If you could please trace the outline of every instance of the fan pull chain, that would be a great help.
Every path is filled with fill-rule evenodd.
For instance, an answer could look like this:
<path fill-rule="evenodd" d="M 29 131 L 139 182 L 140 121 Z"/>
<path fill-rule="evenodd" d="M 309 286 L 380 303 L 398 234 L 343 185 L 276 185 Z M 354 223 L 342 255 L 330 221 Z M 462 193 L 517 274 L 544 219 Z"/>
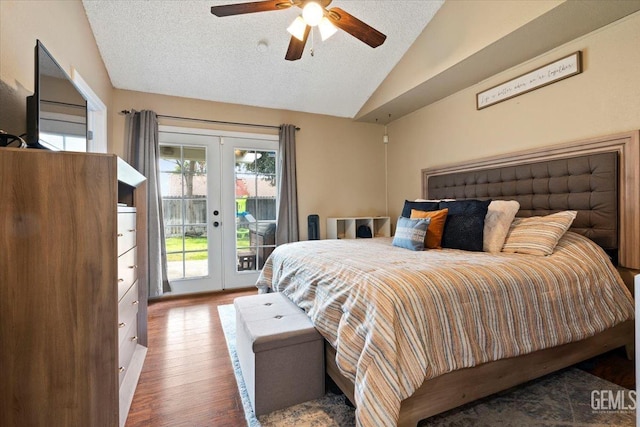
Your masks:
<path fill-rule="evenodd" d="M 311 45 L 310 54 L 313 58 L 314 54 L 314 32 L 312 27 L 311 30 Z"/>

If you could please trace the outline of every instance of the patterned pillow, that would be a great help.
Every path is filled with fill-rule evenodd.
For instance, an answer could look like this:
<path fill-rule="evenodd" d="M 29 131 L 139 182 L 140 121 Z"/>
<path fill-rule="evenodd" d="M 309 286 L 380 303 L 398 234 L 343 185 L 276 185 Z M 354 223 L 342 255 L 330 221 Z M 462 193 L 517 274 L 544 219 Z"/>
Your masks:
<path fill-rule="evenodd" d="M 458 249 L 470 251 L 483 251 L 483 241 L 484 223 L 490 200 L 485 201 L 470 199 L 469 200 L 443 201 L 439 203 L 439 208 L 442 209 L 448 208 L 448 214 L 444 229 L 441 246 L 445 248 Z"/>
<path fill-rule="evenodd" d="M 411 212 L 411 219 L 425 218 L 429 218 L 431 221 L 427 230 L 425 242 L 425 247 L 431 249 L 437 249 L 441 248 L 441 242 L 448 211 L 448 209 L 444 209 L 435 211 L 423 211 L 412 209 Z"/>
<path fill-rule="evenodd" d="M 511 225 L 518 211 L 520 206 L 519 202 L 513 200 L 509 201 L 503 200 L 494 200 L 489 205 L 487 214 L 485 218 L 484 226 L 483 247 L 484 252 L 497 253 L 501 251 L 508 233 Z"/>
<path fill-rule="evenodd" d="M 545 256 L 552 254 L 560 238 L 564 235 L 571 225 L 576 216 L 577 211 L 563 211 L 549 215 L 525 218 L 517 218 L 513 221 L 502 250 L 503 252 L 514 253 L 520 253 Z"/>
<path fill-rule="evenodd" d="M 392 244 L 395 246 L 417 251 L 424 249 L 424 243 L 427 229 L 431 220 L 429 218 L 423 219 L 412 219 L 401 217 L 399 217 L 397 223 L 396 230 Z"/>

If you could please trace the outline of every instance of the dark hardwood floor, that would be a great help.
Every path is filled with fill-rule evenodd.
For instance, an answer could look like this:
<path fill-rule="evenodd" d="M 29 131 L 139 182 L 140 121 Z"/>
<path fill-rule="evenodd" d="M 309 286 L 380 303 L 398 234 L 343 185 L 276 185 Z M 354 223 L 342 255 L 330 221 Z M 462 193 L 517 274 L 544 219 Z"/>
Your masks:
<path fill-rule="evenodd" d="M 217 305 L 232 304 L 234 297 L 258 293 L 254 289 L 169 299 L 149 304 L 149 348 L 147 356 L 127 420 L 126 427 L 149 426 L 246 426 L 241 402 L 218 314 Z M 635 389 L 635 379 L 634 362 L 627 359 L 623 349 L 618 349 L 582 363 L 576 366 L 593 374 L 630 389 Z"/>
<path fill-rule="evenodd" d="M 148 310 L 149 349 L 127 420 L 126 427 L 143 426 L 246 426 L 244 414 L 217 309 L 218 305 L 231 304 L 236 297 L 258 293 L 255 289 L 169 299 L 150 303 Z"/>

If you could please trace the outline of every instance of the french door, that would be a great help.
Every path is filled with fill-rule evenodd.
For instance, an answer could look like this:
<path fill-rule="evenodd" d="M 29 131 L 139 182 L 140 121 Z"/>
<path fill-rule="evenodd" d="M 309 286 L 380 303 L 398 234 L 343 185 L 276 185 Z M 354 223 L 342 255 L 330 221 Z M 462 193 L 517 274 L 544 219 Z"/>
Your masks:
<path fill-rule="evenodd" d="M 277 207 L 277 136 L 229 133 L 161 126 L 159 135 L 161 187 L 169 277 L 173 294 L 191 293 L 253 286 L 266 259 L 274 248 Z"/>

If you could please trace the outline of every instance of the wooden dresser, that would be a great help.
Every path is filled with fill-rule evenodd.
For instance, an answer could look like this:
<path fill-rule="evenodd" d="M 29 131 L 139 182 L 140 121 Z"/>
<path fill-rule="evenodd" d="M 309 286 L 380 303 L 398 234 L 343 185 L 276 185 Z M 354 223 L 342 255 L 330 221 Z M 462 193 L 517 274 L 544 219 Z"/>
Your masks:
<path fill-rule="evenodd" d="M 146 185 L 144 177 L 123 161 L 112 155 L 0 148 L 0 365 L 4 373 L 0 389 L 0 426 L 116 426 L 124 424 L 146 352 L 147 279 L 144 273 L 146 269 Z"/>

